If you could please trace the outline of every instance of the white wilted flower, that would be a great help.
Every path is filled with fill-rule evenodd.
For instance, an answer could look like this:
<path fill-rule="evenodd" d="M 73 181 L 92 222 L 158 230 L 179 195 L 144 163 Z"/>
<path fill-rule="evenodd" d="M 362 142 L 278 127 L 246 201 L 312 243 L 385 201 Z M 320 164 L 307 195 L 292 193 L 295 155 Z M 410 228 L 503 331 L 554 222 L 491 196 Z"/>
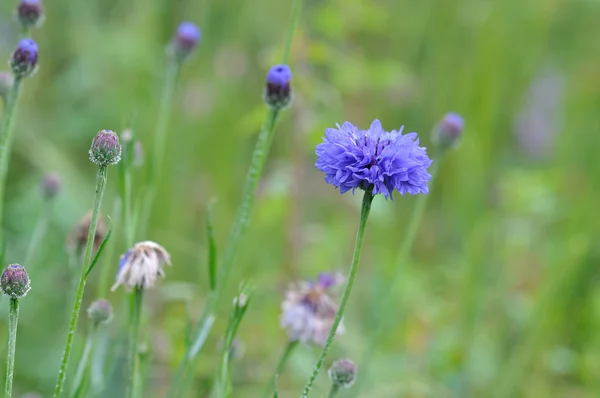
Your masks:
<path fill-rule="evenodd" d="M 116 281 L 111 290 L 114 291 L 119 285 L 123 285 L 128 291 L 135 287 L 143 288 L 144 289 L 153 287 L 156 280 L 159 276 L 164 277 L 164 264 L 171 265 L 170 254 L 160 245 L 151 241 L 144 241 L 136 244 L 129 250 L 121 256 L 119 263 L 119 269 L 117 273 Z"/>

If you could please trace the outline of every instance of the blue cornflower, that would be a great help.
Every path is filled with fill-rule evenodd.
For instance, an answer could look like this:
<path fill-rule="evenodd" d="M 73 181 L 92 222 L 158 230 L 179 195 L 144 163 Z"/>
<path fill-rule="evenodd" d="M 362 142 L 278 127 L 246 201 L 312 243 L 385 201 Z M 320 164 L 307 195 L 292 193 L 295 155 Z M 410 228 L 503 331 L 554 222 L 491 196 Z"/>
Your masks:
<path fill-rule="evenodd" d="M 330 128 L 326 130 L 324 142 L 318 145 L 316 149 L 317 160 L 315 166 L 325 173 L 325 181 L 340 189 L 341 194 L 355 189 L 372 190 L 373 194 L 383 194 L 386 198 L 391 197 L 394 190 L 398 191 L 401 195 L 408 194 L 429 193 L 427 183 L 431 177 L 427 170 L 432 162 L 426 152 L 426 148 L 419 146 L 417 133 L 402 134 L 403 127 L 398 131 L 387 132 L 383 129 L 379 120 L 374 120 L 368 130 L 361 130 L 347 121 L 336 128 Z"/>
<path fill-rule="evenodd" d="M 269 107 L 280 110 L 289 105 L 291 98 L 291 85 L 292 73 L 290 67 L 284 64 L 272 66 L 266 76 L 266 84 L 264 92 L 264 99 Z"/>

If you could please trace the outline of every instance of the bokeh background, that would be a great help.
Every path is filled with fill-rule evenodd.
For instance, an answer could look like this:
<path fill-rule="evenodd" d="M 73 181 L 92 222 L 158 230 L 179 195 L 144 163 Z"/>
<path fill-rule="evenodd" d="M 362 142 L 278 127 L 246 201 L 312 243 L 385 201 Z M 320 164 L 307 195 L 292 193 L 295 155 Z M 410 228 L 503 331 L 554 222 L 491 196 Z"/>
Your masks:
<path fill-rule="evenodd" d="M 400 127 L 420 133 L 422 143 L 429 148 L 431 129 L 448 110 L 462 114 L 467 122 L 462 145 L 446 155 L 432 188 L 414 249 L 387 308 L 376 305 L 392 274 L 416 197 L 375 198 L 358 279 L 345 316 L 347 333 L 336 340 L 327 361 L 346 356 L 360 363 L 377 319 L 392 319 L 392 328 L 380 339 L 369 374 L 362 376 L 360 391 L 344 392 L 343 397 L 596 397 L 600 388 L 599 202 L 600 86 L 600 2 L 593 0 L 305 0 L 292 48 L 294 103 L 281 117 L 248 232 L 239 253 L 228 293 L 232 298 L 240 281 L 250 281 L 257 290 L 238 335 L 244 353 L 232 364 L 233 397 L 259 397 L 288 339 L 279 326 L 280 303 L 287 284 L 329 270 L 348 271 L 360 206 L 360 195 L 339 195 L 314 167 L 314 149 L 326 128 L 347 120 L 365 128 L 377 117 L 388 130 Z M 16 140 L 9 174 L 7 207 L 8 251 L 5 262 L 21 262 L 43 207 L 38 184 L 44 172 L 57 171 L 63 179 L 63 190 L 55 204 L 50 230 L 28 268 L 33 288 L 21 305 L 15 380 L 16 397 L 31 391 L 49 397 L 54 385 L 74 295 L 65 246 L 66 237 L 92 205 L 95 170 L 86 153 L 97 130 L 136 128 L 148 155 L 151 150 L 166 63 L 165 46 L 180 20 L 190 20 L 200 25 L 204 35 L 198 51 L 183 67 L 172 115 L 158 196 L 147 237 L 169 249 L 174 261 L 165 278 L 147 297 L 143 330 L 148 351 L 146 397 L 162 397 L 185 348 L 187 323 L 199 317 L 207 292 L 205 207 L 215 197 L 214 216 L 218 247 L 224 248 L 237 205 L 252 149 L 266 111 L 260 97 L 265 73 L 272 64 L 279 62 L 291 16 L 292 1 L 46 0 L 46 22 L 32 34 L 40 46 L 39 72 L 26 80 L 16 125 Z M 126 250 L 118 212 L 119 172 L 112 168 L 103 207 L 106 221 L 115 231 L 104 259 L 87 286 L 84 308 L 97 297 L 108 297 L 117 315 L 103 333 L 102 347 L 110 353 L 104 397 L 121 397 L 124 373 L 127 308 L 124 292 L 108 293 L 100 283 L 102 273 L 115 273 L 119 254 Z M 202 352 L 190 397 L 208 397 L 231 302 L 225 299 L 215 328 Z M 281 397 L 297 397 L 319 354 L 318 347 L 300 347 L 279 379 Z M 0 59 L 8 59 L 19 37 L 12 15 L 16 0 L 0 3 Z M 82 315 L 70 370 L 74 371 L 89 323 Z M 330 383 L 322 372 L 313 396 L 324 397 Z M 136 171 L 134 192 L 142 192 L 147 166 Z M 1 298 L 1 335 L 6 336 L 7 299 Z"/>

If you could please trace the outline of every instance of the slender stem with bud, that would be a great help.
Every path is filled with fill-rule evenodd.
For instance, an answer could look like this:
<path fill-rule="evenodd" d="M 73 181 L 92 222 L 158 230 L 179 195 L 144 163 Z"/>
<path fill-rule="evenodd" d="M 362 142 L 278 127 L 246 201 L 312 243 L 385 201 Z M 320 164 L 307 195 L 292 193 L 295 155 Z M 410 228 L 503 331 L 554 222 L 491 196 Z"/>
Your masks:
<path fill-rule="evenodd" d="M 276 369 L 269 382 L 267 386 L 263 395 L 264 398 L 270 397 L 275 386 L 276 381 L 278 377 L 282 372 L 284 368 L 292 353 L 298 344 L 298 340 L 294 340 L 289 342 L 286 347 L 276 367 Z"/>
<path fill-rule="evenodd" d="M 302 392 L 302 398 L 306 398 L 310 392 L 315 381 L 319 373 L 332 343 L 338 327 L 341 321 L 348 300 L 350 295 L 357 272 L 362 250 L 364 235 L 368 218 L 370 211 L 373 198 L 373 194 L 371 190 L 367 190 L 364 195 L 362 203 L 361 213 L 352 262 L 347 283 L 342 295 L 340 306 L 320 356 L 316 364 L 313 372 Z"/>
<path fill-rule="evenodd" d="M 139 361 L 138 348 L 139 330 L 144 290 L 140 287 L 136 287 L 130 297 L 130 311 L 129 334 L 129 349 L 128 353 L 129 381 L 126 397 L 131 398 L 137 397 L 137 392 L 139 389 Z"/>
<path fill-rule="evenodd" d="M 332 384 L 332 386 L 328 395 L 328 398 L 334 398 L 339 390 L 339 388 L 336 384 Z"/>
<path fill-rule="evenodd" d="M 107 178 L 107 166 L 103 165 L 98 168 L 96 183 L 96 188 L 92 214 L 81 273 L 76 295 L 76 297 L 70 320 L 65 347 L 61 363 L 57 382 L 54 394 L 54 398 L 60 398 L 64 385 L 76 327 L 79 314 L 83 299 L 83 295 L 86 282 L 86 273 L 92 259 L 92 253 L 94 238 L 98 221 L 99 212 L 102 199 Z"/>
<path fill-rule="evenodd" d="M 11 297 L 9 300 L 9 334 L 8 345 L 7 366 L 7 370 L 5 386 L 5 398 L 10 398 L 12 395 L 12 390 L 14 370 L 14 366 L 16 342 L 17 331 L 19 310 L 19 300 Z"/>

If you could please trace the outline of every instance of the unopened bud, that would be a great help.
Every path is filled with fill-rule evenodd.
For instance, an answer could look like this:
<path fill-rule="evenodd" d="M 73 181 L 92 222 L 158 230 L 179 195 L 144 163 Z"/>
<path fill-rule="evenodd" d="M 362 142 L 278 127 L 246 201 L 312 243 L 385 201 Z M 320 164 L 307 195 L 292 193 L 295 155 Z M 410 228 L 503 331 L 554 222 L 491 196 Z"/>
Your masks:
<path fill-rule="evenodd" d="M 120 161 L 121 155 L 121 147 L 117 134 L 110 130 L 101 130 L 94 138 L 89 151 L 90 160 L 99 166 L 115 165 Z"/>
<path fill-rule="evenodd" d="M 31 39 L 27 38 L 21 40 L 13 53 L 9 63 L 12 71 L 15 77 L 20 78 L 30 76 L 35 71 L 38 60 L 38 47 L 36 42 Z"/>
<path fill-rule="evenodd" d="M 20 299 L 24 297 L 30 289 L 30 281 L 26 271 L 20 264 L 10 264 L 2 273 L 0 277 L 0 289 L 3 294 L 13 299 Z"/>
<path fill-rule="evenodd" d="M 41 187 L 42 195 L 45 199 L 50 200 L 54 198 L 59 192 L 61 188 L 61 181 L 60 176 L 56 173 L 48 173 L 43 176 L 41 183 Z"/>
<path fill-rule="evenodd" d="M 112 306 L 108 300 L 104 299 L 100 299 L 91 303 L 91 304 L 87 311 L 89 317 L 96 325 L 101 323 L 105 324 L 110 322 L 113 315 L 113 311 Z"/>
<path fill-rule="evenodd" d="M 346 359 L 342 359 L 334 362 L 329 370 L 328 374 L 331 381 L 335 386 L 342 388 L 348 388 L 352 386 L 355 381 L 356 377 L 356 366 L 352 360 Z"/>
<path fill-rule="evenodd" d="M 264 100 L 269 107 L 279 110 L 288 106 L 291 100 L 291 85 L 290 85 L 292 74 L 290 69 L 286 64 L 272 66 L 266 77 L 266 85 L 264 91 Z"/>
<path fill-rule="evenodd" d="M 464 126 L 464 120 L 460 115 L 451 112 L 446 114 L 434 129 L 433 142 L 441 149 L 446 149 L 451 148 L 457 145 L 461 138 Z"/>
<path fill-rule="evenodd" d="M 42 5 L 40 0 L 21 0 L 17 7 L 16 14 L 17 18 L 23 27 L 28 28 L 39 26 L 43 21 L 43 12 Z"/>
<path fill-rule="evenodd" d="M 196 47 L 201 37 L 201 32 L 198 26 L 190 22 L 182 22 L 179 26 L 173 39 L 170 46 L 171 55 L 177 59 L 182 60 L 191 54 Z"/>

